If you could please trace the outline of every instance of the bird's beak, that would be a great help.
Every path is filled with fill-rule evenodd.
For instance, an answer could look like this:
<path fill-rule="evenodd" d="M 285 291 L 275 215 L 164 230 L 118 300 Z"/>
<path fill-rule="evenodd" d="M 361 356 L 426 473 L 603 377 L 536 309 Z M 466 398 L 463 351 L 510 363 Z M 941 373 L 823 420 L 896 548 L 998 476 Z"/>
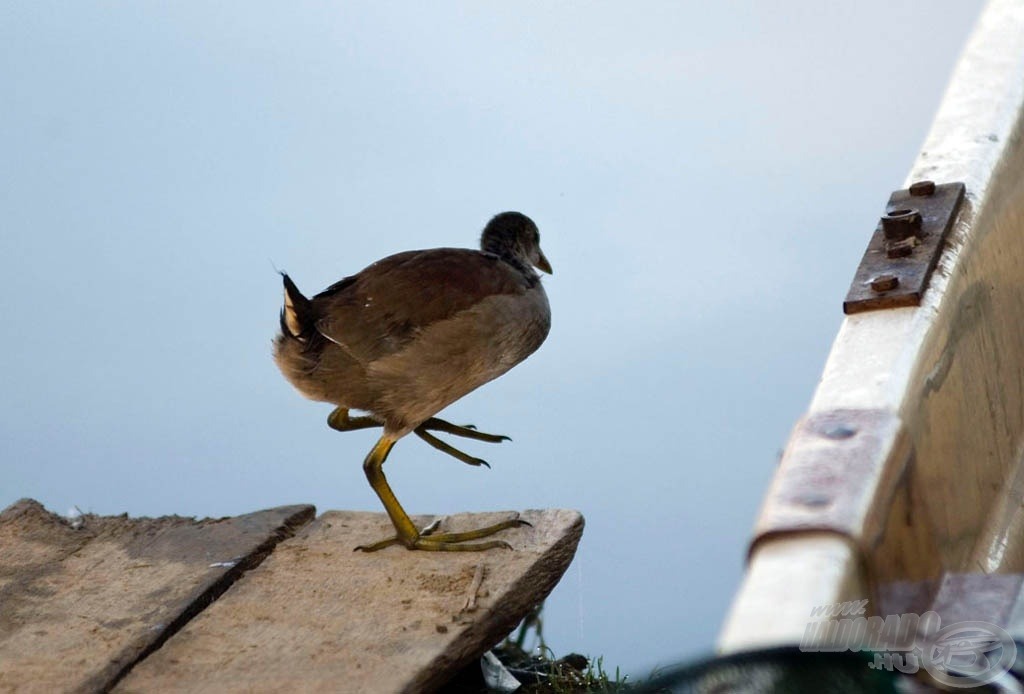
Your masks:
<path fill-rule="evenodd" d="M 549 262 L 546 258 L 542 251 L 538 247 L 538 259 L 536 263 L 536 267 L 548 274 L 553 274 L 553 271 Z"/>

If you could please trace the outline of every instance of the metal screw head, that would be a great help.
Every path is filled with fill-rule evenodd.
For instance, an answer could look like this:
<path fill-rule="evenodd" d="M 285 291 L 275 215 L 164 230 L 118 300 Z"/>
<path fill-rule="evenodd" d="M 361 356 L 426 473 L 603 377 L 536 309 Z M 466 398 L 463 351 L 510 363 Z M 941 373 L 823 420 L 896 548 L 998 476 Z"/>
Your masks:
<path fill-rule="evenodd" d="M 914 182 L 909 188 L 909 195 L 925 197 L 934 194 L 936 187 L 935 181 L 925 180 Z"/>
<path fill-rule="evenodd" d="M 920 244 L 920 239 L 915 236 L 911 236 L 901 241 L 885 241 L 885 247 L 887 258 L 903 258 L 911 255 L 916 247 Z"/>
<path fill-rule="evenodd" d="M 899 286 L 899 279 L 897 276 L 889 274 L 885 274 L 874 277 L 870 281 L 870 286 L 873 291 L 879 293 L 890 291 Z"/>

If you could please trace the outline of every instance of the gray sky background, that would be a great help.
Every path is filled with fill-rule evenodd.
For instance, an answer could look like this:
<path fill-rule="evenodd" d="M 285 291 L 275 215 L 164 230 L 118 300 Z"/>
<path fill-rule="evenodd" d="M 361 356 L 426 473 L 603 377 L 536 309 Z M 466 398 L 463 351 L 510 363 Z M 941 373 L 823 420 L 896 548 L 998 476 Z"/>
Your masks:
<path fill-rule="evenodd" d="M 554 315 L 549 341 L 526 363 L 447 409 L 445 417 L 514 437 L 504 445 L 465 444 L 494 469 L 471 469 L 411 438 L 398 444 L 385 468 L 400 500 L 413 513 L 557 507 L 580 508 L 588 522 L 578 556 L 548 604 L 544 631 L 555 652 L 583 651 L 635 675 L 709 650 L 740 577 L 751 524 L 791 426 L 807 405 L 841 316 L 841 299 L 888 194 L 901 183 L 922 141 L 960 49 L 982 5 L 972 1 L 581 3 L 263 3 L 33 2 L 0 6 L 0 251 L 7 278 L 3 294 L 0 507 L 27 495 L 62 513 L 72 506 L 102 514 L 223 516 L 302 501 L 327 509 L 381 510 L 360 469 L 374 432 L 336 433 L 324 424 L 330 407 L 302 399 L 280 376 L 269 355 L 281 298 L 278 266 L 309 294 L 387 254 L 414 248 L 475 245 L 482 225 L 497 211 L 519 209 L 537 221 L 555 275 L 545 280 Z"/>

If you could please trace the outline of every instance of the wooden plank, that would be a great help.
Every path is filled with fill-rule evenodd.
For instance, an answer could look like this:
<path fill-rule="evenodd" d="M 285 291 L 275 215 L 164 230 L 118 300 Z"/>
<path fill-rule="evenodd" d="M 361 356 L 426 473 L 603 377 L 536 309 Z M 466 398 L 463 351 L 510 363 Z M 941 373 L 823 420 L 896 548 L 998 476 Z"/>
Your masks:
<path fill-rule="evenodd" d="M 525 511 L 521 517 L 534 525 L 501 533 L 515 549 L 470 553 L 410 552 L 397 545 L 371 554 L 352 551 L 355 546 L 392 534 L 391 524 L 383 514 L 335 511 L 326 513 L 276 549 L 271 556 L 136 668 L 116 687 L 116 692 L 186 691 L 193 692 L 423 692 L 445 683 L 461 666 L 478 657 L 512 629 L 529 610 L 549 593 L 569 565 L 582 532 L 583 517 L 573 510 Z M 510 513 L 459 514 L 446 519 L 442 529 L 453 531 L 478 527 L 508 518 Z M 416 524 L 425 524 L 431 519 L 418 516 Z"/>
<path fill-rule="evenodd" d="M 964 574 L 950 572 L 944 576 L 930 609 L 940 615 L 943 627 L 959 622 L 984 621 L 1007 629 L 1014 627 L 1011 623 L 1024 583 L 1024 574 Z M 1021 636 L 1020 632 L 1013 634 L 1017 639 Z"/>
<path fill-rule="evenodd" d="M 761 543 L 755 547 L 749 566 L 722 630 L 720 642 L 728 645 L 728 651 L 750 650 L 774 645 L 799 643 L 804 631 L 794 632 L 794 624 L 806 625 L 810 618 L 810 609 L 815 606 L 835 604 L 864 598 L 867 590 L 861 562 L 852 543 L 836 533 L 808 532 L 792 536 L 784 535 L 775 540 Z M 780 621 L 779 614 L 785 614 L 787 618 Z M 770 594 L 773 600 L 764 599 Z"/>
<path fill-rule="evenodd" d="M 83 516 L 77 528 L 32 500 L 21 500 L 0 513 L 0 690 L 21 692 L 102 691 L 113 685 L 134 663 L 154 649 L 269 553 L 276 543 L 313 518 L 316 509 L 309 505 L 280 507 L 233 518 L 197 520 L 179 517 L 143 518 Z"/>

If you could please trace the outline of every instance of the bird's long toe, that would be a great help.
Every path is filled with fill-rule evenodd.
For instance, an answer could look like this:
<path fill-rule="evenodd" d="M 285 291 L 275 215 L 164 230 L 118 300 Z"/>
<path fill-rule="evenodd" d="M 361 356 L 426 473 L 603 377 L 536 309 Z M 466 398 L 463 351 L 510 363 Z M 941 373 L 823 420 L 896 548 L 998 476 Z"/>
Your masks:
<path fill-rule="evenodd" d="M 356 551 L 373 552 L 397 544 L 404 544 L 409 550 L 436 551 L 482 551 L 501 548 L 512 550 L 511 544 L 501 540 L 495 540 L 484 542 L 471 542 L 482 539 L 504 530 L 522 527 L 533 527 L 530 523 L 520 518 L 516 513 L 516 517 L 474 530 L 445 533 L 420 533 L 407 541 L 397 536 L 367 545 L 361 545 L 355 548 Z"/>
<path fill-rule="evenodd" d="M 478 431 L 475 425 L 456 425 L 439 418 L 431 418 L 422 423 L 420 428 L 428 430 L 441 431 L 454 435 L 466 438 L 493 443 L 500 443 L 504 441 L 511 441 L 510 437 L 504 435 L 490 434 Z"/>
<path fill-rule="evenodd" d="M 469 465 L 490 467 L 489 463 L 482 459 L 471 456 L 430 434 L 422 425 L 413 431 L 414 433 L 431 446 Z"/>

